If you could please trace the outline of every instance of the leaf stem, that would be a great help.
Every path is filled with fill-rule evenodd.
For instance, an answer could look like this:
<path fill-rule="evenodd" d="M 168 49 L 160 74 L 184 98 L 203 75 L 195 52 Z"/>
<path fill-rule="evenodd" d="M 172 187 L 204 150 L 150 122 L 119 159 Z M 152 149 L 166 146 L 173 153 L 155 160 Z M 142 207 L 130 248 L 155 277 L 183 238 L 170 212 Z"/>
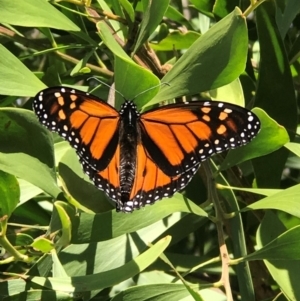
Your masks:
<path fill-rule="evenodd" d="M 256 8 L 264 2 L 268 0 L 251 0 L 251 3 L 249 7 L 245 10 L 243 14 L 245 17 L 249 16 L 249 14 L 253 12 Z"/>

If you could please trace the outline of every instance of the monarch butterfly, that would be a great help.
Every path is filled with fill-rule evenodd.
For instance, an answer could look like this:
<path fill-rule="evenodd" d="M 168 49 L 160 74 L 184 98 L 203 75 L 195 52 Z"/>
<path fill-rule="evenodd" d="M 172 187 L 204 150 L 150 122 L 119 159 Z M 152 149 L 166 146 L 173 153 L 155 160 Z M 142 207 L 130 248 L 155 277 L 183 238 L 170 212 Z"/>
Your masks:
<path fill-rule="evenodd" d="M 241 107 L 227 103 L 212 101 L 195 101 L 188 103 L 172 104 L 140 113 L 133 102 L 126 100 L 119 111 L 97 97 L 81 91 L 65 87 L 52 87 L 41 91 L 36 96 L 33 102 L 33 108 L 40 122 L 50 130 L 56 132 L 71 144 L 76 151 L 84 171 L 99 189 L 104 191 L 109 198 L 116 202 L 116 211 L 130 212 L 165 197 L 169 197 L 186 186 L 198 169 L 201 162 L 214 154 L 246 144 L 253 139 L 260 129 L 260 122 L 256 115 L 250 111 Z"/>

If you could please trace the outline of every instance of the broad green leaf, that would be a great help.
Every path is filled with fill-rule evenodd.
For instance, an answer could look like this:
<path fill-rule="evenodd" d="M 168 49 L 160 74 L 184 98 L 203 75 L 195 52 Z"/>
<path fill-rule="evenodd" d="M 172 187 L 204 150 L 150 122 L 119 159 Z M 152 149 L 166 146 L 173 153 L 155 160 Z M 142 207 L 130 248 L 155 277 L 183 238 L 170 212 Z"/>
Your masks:
<path fill-rule="evenodd" d="M 147 243 L 155 241 L 168 235 L 172 236 L 172 245 L 183 239 L 187 234 L 191 233 L 200 227 L 203 223 L 207 222 L 207 218 L 202 218 L 195 215 L 185 215 L 182 219 L 182 214 L 176 213 L 131 234 L 127 234 L 111 239 L 95 243 L 70 245 L 60 252 L 59 258 L 65 269 L 68 274 L 74 276 L 81 275 L 85 275 L 88 269 L 91 273 L 97 273 L 119 267 L 142 252 L 147 249 Z M 203 258 L 191 256 L 192 259 L 188 261 L 186 256 L 182 255 L 181 260 L 175 260 L 174 262 L 179 264 L 185 272 L 188 268 L 191 268 L 203 261 Z M 152 269 L 165 269 L 165 266 L 161 266 L 161 260 L 152 265 Z M 98 229 L 99 233 L 103 231 L 110 231 L 110 225 L 105 225 L 102 229 Z M 177 223 L 184 219 L 186 223 L 181 223 L 176 229 Z M 82 262 L 79 266 L 74 264 L 74 261 Z M 170 258 L 173 262 L 174 257 L 170 253 Z M 173 227 L 175 227 L 173 232 Z"/>
<path fill-rule="evenodd" d="M 174 7 L 176 6 L 172 6 L 172 3 L 170 3 L 165 14 L 165 17 L 170 19 L 181 24 L 187 28 L 189 30 L 193 30 L 193 28 L 191 24 L 190 23 L 179 10 Z"/>
<path fill-rule="evenodd" d="M 176 300 L 180 300 L 185 297 L 190 295 L 189 293 L 183 284 L 175 284 L 163 283 L 165 284 L 160 284 L 140 285 L 135 287 L 131 287 L 121 292 L 114 297 L 113 297 L 111 301 L 137 300 L 142 301 L 147 301 L 152 300 L 159 301 Z M 200 289 L 198 285 L 193 285 L 193 288 L 197 288 Z"/>
<path fill-rule="evenodd" d="M 20 195 L 20 188 L 17 180 L 14 176 L 0 170 L 0 217 L 2 218 L 6 216 L 8 219 L 18 204 L 19 203 Z"/>
<path fill-rule="evenodd" d="M 0 63 L 0 79 L 1 83 L 0 88 L 0 94 L 6 95 L 23 96 L 34 96 L 40 90 L 47 88 L 21 61 L 10 52 L 2 45 L 0 45 L 0 57 L 6 59 L 2 59 Z M 0 2 L 0 8 L 1 6 L 1 0 Z"/>
<path fill-rule="evenodd" d="M 300 297 L 300 287 L 297 285 L 293 285 L 296 283 L 299 276 L 300 262 L 299 260 L 288 260 L 284 259 L 282 260 L 264 260 L 264 264 L 265 263 L 271 275 L 276 282 L 279 286 L 281 290 L 287 298 L 287 300 L 298 300 Z M 256 239 L 257 237 L 257 244 L 259 248 L 262 248 L 280 235 L 286 231 L 286 229 L 280 221 L 278 217 L 274 212 L 268 211 L 264 217 L 257 232 Z"/>
<path fill-rule="evenodd" d="M 51 253 L 52 257 L 52 275 L 54 278 L 58 277 L 65 278 L 63 277 L 68 277 L 68 275 L 65 270 L 60 261 L 57 255 L 57 253 L 55 249 L 53 249 Z"/>
<path fill-rule="evenodd" d="M 167 37 L 157 43 L 151 42 L 153 43 L 150 43 L 152 49 L 156 50 L 157 51 L 169 51 L 187 49 L 200 37 L 200 34 L 196 32 L 190 31 L 183 33 L 181 31 L 177 30 L 178 31 L 173 31 L 169 33 Z"/>
<path fill-rule="evenodd" d="M 67 31 L 80 31 L 79 27 L 70 21 L 70 19 L 68 18 L 58 10 L 51 5 L 48 1 L 42 0 L 24 0 L 20 1 L 0 0 L 0 23 L 5 23 L 13 25 L 28 27 L 47 27 L 59 29 Z"/>
<path fill-rule="evenodd" d="M 83 276 L 57 278 L 47 277 L 49 278 L 41 277 L 28 277 L 28 281 L 47 287 L 51 289 L 67 292 L 79 292 L 103 289 L 114 285 L 132 277 L 139 273 L 152 264 L 167 247 L 171 241 L 171 237 L 165 237 L 133 260 L 120 267 L 99 273 Z"/>
<path fill-rule="evenodd" d="M 146 42 L 149 37 L 155 30 L 162 20 L 165 13 L 168 7 L 170 0 L 163 0 L 157 1 L 147 0 L 148 4 L 144 12 L 143 17 L 141 23 L 139 27 L 139 31 L 137 37 L 135 47 L 133 51 L 134 55 L 142 45 Z"/>
<path fill-rule="evenodd" d="M 22 204 L 34 197 L 38 195 L 43 192 L 43 190 L 28 182 L 23 179 L 21 179 L 19 178 L 18 180 L 20 188 L 20 204 Z M 50 209 L 49 211 L 51 211 Z"/>
<path fill-rule="evenodd" d="M 214 1 L 208 0 L 191 0 L 190 2 L 194 5 L 196 9 L 200 11 L 202 13 L 212 18 L 214 17 L 212 12 L 213 10 L 214 5 Z"/>
<path fill-rule="evenodd" d="M 299 205 L 300 191 L 300 186 L 299 184 L 292 187 L 262 199 L 242 209 L 242 211 L 254 210 L 265 209 L 272 209 L 281 210 L 299 218 L 300 218 L 300 209 Z"/>
<path fill-rule="evenodd" d="M 61 141 L 54 144 L 55 158 L 56 166 L 61 161 L 64 156 L 71 148 L 70 144 L 67 141 L 63 140 L 65 141 Z"/>
<path fill-rule="evenodd" d="M 157 103 L 161 101 L 181 96 L 195 94 L 204 91 L 211 90 L 229 83 L 235 79 L 244 71 L 247 55 L 247 49 L 248 45 L 246 24 L 244 18 L 237 7 L 233 12 L 220 21 L 198 39 L 182 56 L 174 65 L 172 69 L 165 75 L 161 81 L 170 84 L 162 86 L 158 94 L 151 101 L 148 105 Z"/>
<path fill-rule="evenodd" d="M 281 35 L 282 39 L 284 39 L 288 30 L 293 22 L 293 21 L 299 12 L 300 10 L 300 2 L 297 0 L 288 0 L 290 1 L 286 1 L 286 3 L 283 13 L 279 7 L 277 7 L 276 14 L 276 22 L 278 26 L 279 31 Z"/>
<path fill-rule="evenodd" d="M 131 58 L 129 57 L 115 40 L 108 27 L 104 22 L 98 22 L 97 26 L 99 30 L 99 33 L 103 41 L 115 55 L 115 77 L 116 89 L 121 92 L 125 99 L 132 100 L 139 94 L 146 91 L 147 89 L 151 89 L 145 93 L 141 94 L 137 99 L 137 105 L 139 108 L 146 103 L 156 94 L 159 89 L 159 79 L 155 76 L 149 71 L 145 69 L 133 62 Z M 121 97 L 116 92 L 116 106 L 118 109 L 124 101 L 123 97 Z"/>
<path fill-rule="evenodd" d="M 10 243 L 15 246 L 25 246 L 30 245 L 34 241 L 32 237 L 30 235 L 23 233 L 18 233 L 16 234 L 8 234 L 7 237 Z"/>
<path fill-rule="evenodd" d="M 18 300 L 19 301 L 21 299 L 14 299 L 10 300 L 10 296 L 18 296 L 18 298 L 19 298 L 20 292 L 22 292 L 26 290 L 26 285 L 27 287 L 26 281 L 19 278 L 20 279 L 9 279 L 6 281 L 0 281 L 0 298 L 1 300 L 10 301 L 14 301 Z M 6 300 L 3 298 L 7 298 Z"/>
<path fill-rule="evenodd" d="M 238 1 L 240 0 L 220 0 L 216 1 L 213 7 L 213 14 L 219 18 L 223 18 L 229 14 L 236 6 L 241 6 L 242 4 Z"/>
<path fill-rule="evenodd" d="M 34 289 L 36 290 L 28 290 L 20 293 L 12 294 L 1 299 L 3 301 L 21 301 L 19 300 L 26 301 L 42 300 L 61 301 L 73 301 L 74 299 L 70 294 L 63 292 L 47 290 L 40 290 Z M 19 291 L 16 288 L 15 292 Z"/>
<path fill-rule="evenodd" d="M 38 121 L 32 112 L 24 109 L 8 108 L 2 108 L 0 111 L 0 140 L 0 169 L 23 179 L 33 184 L 54 197 L 56 197 L 60 192 L 55 180 L 54 166 L 53 145 L 50 133 Z"/>
<path fill-rule="evenodd" d="M 116 207 L 107 201 L 108 199 L 103 192 L 98 189 L 83 172 L 82 167 L 74 150 L 69 147 L 68 151 L 65 154 L 61 159 L 58 166 L 59 175 L 62 181 L 62 185 L 66 194 L 70 197 L 68 201 L 76 207 L 86 212 L 93 213 L 98 213 L 107 211 Z"/>
<path fill-rule="evenodd" d="M 239 79 L 238 78 L 228 84 L 210 91 L 209 92 L 210 95 L 212 100 L 217 100 L 232 103 L 240 106 L 245 107 L 245 101 L 242 87 Z"/>
<path fill-rule="evenodd" d="M 257 136 L 248 144 L 239 148 L 232 150 L 230 150 L 224 161 L 222 163 L 220 167 L 221 170 L 226 169 L 242 162 L 248 160 L 262 156 L 268 154 L 277 150 L 287 143 L 289 139 L 288 135 L 284 127 L 278 125 L 276 121 L 271 118 L 262 110 L 258 108 L 254 108 L 253 112 L 257 115 L 261 122 L 261 129 Z"/>
<path fill-rule="evenodd" d="M 271 241 L 263 246 L 262 248 L 244 257 L 245 260 L 259 260 L 263 259 L 272 260 L 300 260 L 300 252 L 299 254 L 300 242 L 299 238 L 300 232 L 300 226 L 297 226 L 288 230 Z"/>
<path fill-rule="evenodd" d="M 255 99 L 255 105 L 261 108 L 281 125 L 288 129 L 292 141 L 297 124 L 297 105 L 295 95 L 295 90 L 289 62 L 287 57 L 285 45 L 280 35 L 275 18 L 276 11 L 275 2 L 271 1 L 265 1 L 256 9 L 256 18 L 260 49 L 259 75 Z M 263 157 L 257 158 L 252 162 L 255 172 L 258 187 L 279 188 L 283 169 L 289 152 L 283 148 L 275 152 Z"/>
<path fill-rule="evenodd" d="M 94 215 L 83 213 L 81 214 L 78 229 L 74 229 L 72 240 L 72 243 L 87 243 L 101 241 L 113 238 L 124 234 L 133 232 L 143 228 L 175 212 L 185 212 L 207 217 L 207 213 L 199 207 L 179 194 L 175 194 L 171 199 L 164 199 L 156 203 L 152 206 L 147 206 L 141 210 L 137 210 L 130 214 L 117 213 L 116 210 Z M 98 229 L 106 229 L 105 231 L 98 231 Z M 109 225 L 111 229 L 107 229 L 107 225 Z"/>
<path fill-rule="evenodd" d="M 300 145 L 299 143 L 289 142 L 284 145 L 288 150 L 289 150 L 295 154 L 299 157 L 300 157 Z"/>
<path fill-rule="evenodd" d="M 53 242 L 48 239 L 47 239 L 44 237 L 39 237 L 31 243 L 31 247 L 35 248 L 35 249 L 40 251 L 44 253 L 47 253 L 51 251 L 54 247 L 54 246 Z"/>

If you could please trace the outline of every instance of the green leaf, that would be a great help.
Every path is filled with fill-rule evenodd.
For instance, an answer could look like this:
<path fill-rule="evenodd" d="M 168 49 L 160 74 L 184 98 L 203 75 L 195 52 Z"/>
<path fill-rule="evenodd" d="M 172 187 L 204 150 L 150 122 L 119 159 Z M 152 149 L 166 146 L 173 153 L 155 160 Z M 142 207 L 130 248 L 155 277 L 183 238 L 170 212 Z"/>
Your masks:
<path fill-rule="evenodd" d="M 19 293 L 16 294 L 12 294 L 3 298 L 2 301 L 21 301 L 19 300 L 28 301 L 41 300 L 62 301 L 73 301 L 74 299 L 70 294 L 62 292 L 59 292 L 47 290 L 38 290 L 34 289 L 36 290 L 29 290 Z M 14 292 L 18 291 L 18 289 L 14 288 Z"/>
<path fill-rule="evenodd" d="M 219 18 L 223 18 L 231 12 L 236 6 L 240 6 L 242 4 L 237 0 L 217 0 L 219 1 L 215 1 L 215 3 L 213 7 L 213 14 Z"/>
<path fill-rule="evenodd" d="M 300 145 L 299 143 L 289 142 L 284 145 L 288 150 L 289 150 L 295 154 L 299 157 L 300 157 Z"/>
<path fill-rule="evenodd" d="M 245 260 L 259 260 L 263 259 L 272 260 L 300 260 L 300 252 L 299 254 L 300 242 L 299 238 L 300 232 L 300 226 L 296 226 L 280 235 L 265 245 L 260 249 L 244 257 Z"/>
<path fill-rule="evenodd" d="M 70 197 L 68 201 L 76 207 L 86 212 L 93 213 L 98 213 L 107 211 L 116 208 L 112 204 L 108 202 L 106 195 L 96 187 L 84 173 L 82 167 L 74 150 L 69 147 L 67 152 L 65 154 L 60 160 L 58 168 L 59 174 L 62 179 L 62 185 L 66 194 Z"/>
<path fill-rule="evenodd" d="M 43 192 L 42 189 L 41 189 L 30 183 L 24 180 L 19 178 L 18 180 L 20 188 L 21 194 L 20 199 L 20 203 L 22 204 L 36 196 Z"/>
<path fill-rule="evenodd" d="M 59 277 L 63 278 L 68 277 L 68 275 L 65 270 L 60 261 L 57 255 L 56 249 L 51 252 L 52 258 L 52 263 L 53 261 L 52 268 L 52 275 L 54 278 Z"/>
<path fill-rule="evenodd" d="M 121 6 L 122 6 L 124 10 L 127 14 L 130 20 L 130 22 L 134 22 L 135 17 L 135 13 L 132 5 L 128 0 L 121 0 L 119 1 Z"/>
<path fill-rule="evenodd" d="M 169 51 L 186 49 L 190 47 L 200 36 L 200 34 L 196 32 L 190 31 L 183 33 L 178 30 L 176 30 L 169 33 L 166 38 L 165 38 L 158 43 L 154 43 L 154 42 L 150 43 L 152 49 L 153 49 L 157 51 Z"/>
<path fill-rule="evenodd" d="M 113 238 L 127 233 L 131 233 L 150 225 L 175 212 L 184 212 L 193 213 L 197 215 L 207 217 L 207 213 L 192 202 L 188 200 L 180 194 L 176 194 L 170 199 L 164 199 L 156 203 L 152 206 L 146 206 L 145 209 L 135 211 L 130 214 L 117 213 L 116 210 L 94 215 L 83 213 L 81 214 L 78 229 L 75 229 L 72 237 L 72 243 L 87 243 L 101 241 Z M 105 231 L 98 231 L 98 229 L 106 229 Z M 107 230 L 107 225 L 111 228 Z"/>
<path fill-rule="evenodd" d="M 80 28 L 72 22 L 68 18 L 55 8 L 47 1 L 43 0 L 24 0 L 20 1 L 0 0 L 0 23 L 4 23 L 21 26 L 28 27 L 47 27 L 59 29 L 69 31 L 80 31 Z M 16 15 L 18 16 L 16 19 Z"/>
<path fill-rule="evenodd" d="M 98 22 L 97 26 L 99 29 L 101 37 L 103 41 L 110 49 L 114 53 L 115 57 L 115 77 L 116 89 L 127 99 L 131 100 L 135 98 L 138 94 L 144 92 L 148 89 L 152 89 L 142 94 L 137 98 L 137 103 L 138 109 L 150 100 L 158 92 L 159 88 L 159 79 L 155 76 L 149 71 L 141 67 L 132 61 L 130 57 L 129 57 L 115 40 L 108 27 L 104 22 Z M 123 97 L 120 97 L 117 92 L 116 97 L 116 107 L 118 108 L 124 101 Z M 132 80 L 137 79 L 139 80 Z"/>
<path fill-rule="evenodd" d="M 282 191 L 281 189 L 264 189 L 250 188 L 240 187 L 226 186 L 219 184 L 217 184 L 217 188 L 220 189 L 224 189 L 233 190 L 249 192 L 249 193 L 253 193 L 265 196 L 270 196 Z"/>
<path fill-rule="evenodd" d="M 282 39 L 284 39 L 288 30 L 293 22 L 293 21 L 299 12 L 300 10 L 300 2 L 297 0 L 291 0 L 286 2 L 286 5 L 283 13 L 279 7 L 277 7 L 276 14 L 276 22 L 278 26 L 279 31 L 281 35 Z"/>
<path fill-rule="evenodd" d="M 248 144 L 239 148 L 232 150 L 230 150 L 224 161 L 222 163 L 220 167 L 220 171 L 226 169 L 242 162 L 268 154 L 277 150 L 287 143 L 289 141 L 289 137 L 287 132 L 284 127 L 280 126 L 276 121 L 271 118 L 262 110 L 258 108 L 254 108 L 253 112 L 257 115 L 261 122 L 261 129 L 258 135 Z"/>
<path fill-rule="evenodd" d="M 156 28 L 160 23 L 168 7 L 170 0 L 163 0 L 157 1 L 147 0 L 148 4 L 146 9 L 145 9 L 141 23 L 139 27 L 139 30 L 136 43 L 133 52 L 134 55 L 143 43 L 144 44 L 152 33 L 154 32 Z"/>
<path fill-rule="evenodd" d="M 284 258 L 283 260 L 264 260 L 264 264 L 265 263 L 271 275 L 276 282 L 287 299 L 283 300 L 299 300 L 300 296 L 300 287 L 296 284 L 299 276 L 300 262 L 299 260 L 293 260 L 289 261 Z M 281 222 L 278 217 L 274 212 L 268 211 L 264 217 L 258 230 L 256 236 L 258 248 L 262 248 L 280 235 L 286 231 L 286 229 Z"/>
<path fill-rule="evenodd" d="M 212 18 L 213 18 L 213 14 L 212 13 L 214 5 L 214 1 L 208 0 L 191 0 L 191 2 L 195 7 L 198 10 L 202 13 Z"/>
<path fill-rule="evenodd" d="M 38 284 L 51 289 L 67 292 L 79 292 L 103 289 L 114 285 L 132 277 L 141 272 L 157 259 L 161 253 L 165 250 L 171 241 L 171 237 L 165 237 L 133 260 L 118 268 L 113 269 L 100 273 L 84 276 L 56 278 L 48 277 L 49 278 L 41 277 L 28 277 L 28 281 Z"/>
<path fill-rule="evenodd" d="M 0 57 L 6 59 L 2 59 L 0 65 L 0 79 L 1 83 L 0 90 L 0 94 L 6 95 L 23 96 L 34 96 L 40 90 L 47 88 L 26 66 L 16 57 L 10 52 L 2 45 L 0 45 Z M 0 8 L 1 6 L 1 0 L 0 2 Z"/>
<path fill-rule="evenodd" d="M 51 251 L 54 247 L 54 246 L 53 242 L 49 240 L 44 237 L 40 237 L 35 240 L 34 241 L 30 246 L 44 253 L 47 253 Z"/>
<path fill-rule="evenodd" d="M 170 3 L 165 14 L 165 17 L 170 19 L 181 24 L 187 28 L 189 30 L 193 30 L 193 28 L 191 24 L 190 23 L 179 10 L 174 7 L 176 6 L 172 6 L 172 3 Z"/>
<path fill-rule="evenodd" d="M 68 204 L 60 201 L 58 201 L 54 203 L 54 207 L 56 208 L 61 224 L 61 235 L 59 239 L 56 244 L 59 246 L 65 246 L 69 244 L 71 240 L 72 225 L 72 221 L 71 217 L 74 217 L 75 213 L 74 209 Z"/>
<path fill-rule="evenodd" d="M 204 91 L 211 90 L 229 83 L 235 79 L 244 71 L 247 55 L 248 40 L 247 39 L 247 32 L 245 20 L 238 8 L 235 11 L 216 24 L 196 41 L 182 56 L 174 65 L 172 69 L 165 75 L 161 81 L 170 84 L 162 86 L 158 94 L 151 101 L 148 105 L 153 104 L 169 99 L 185 95 L 192 95 Z"/>
<path fill-rule="evenodd" d="M 111 301 L 137 300 L 142 301 L 146 301 L 153 300 L 157 301 L 176 300 L 180 300 L 185 297 L 189 296 L 189 293 L 184 285 L 180 284 L 173 284 L 163 283 L 165 284 L 160 284 L 142 285 L 134 287 L 131 287 L 121 292 L 114 297 L 113 297 Z M 196 289 L 196 285 L 192 285 L 195 287 Z M 198 288 L 199 290 L 199 285 Z"/>
<path fill-rule="evenodd" d="M 20 195 L 20 190 L 19 185 L 17 180 L 14 176 L 4 172 L 0 170 L 0 217 L 2 218 L 6 215 L 8 219 L 18 204 L 19 203 Z"/>
<path fill-rule="evenodd" d="M 278 30 L 275 18 L 276 10 L 274 1 L 266 1 L 259 6 L 256 11 L 256 17 L 260 48 L 260 54 L 261 60 L 259 64 L 259 75 L 255 100 L 255 105 L 261 108 L 281 125 L 288 129 L 292 141 L 297 124 L 297 108 L 294 85 L 284 43 Z M 257 158 L 252 162 L 255 172 L 258 187 L 279 188 L 280 184 L 282 173 L 288 154 L 287 149 L 281 149 L 277 151 L 261 158 Z"/>
<path fill-rule="evenodd" d="M 33 239 L 30 235 L 23 233 L 18 233 L 16 234 L 8 234 L 7 237 L 10 243 L 14 246 L 24 246 L 31 245 L 33 243 Z"/>
<path fill-rule="evenodd" d="M 262 199 L 244 208 L 242 211 L 254 210 L 263 209 L 272 209 L 281 210 L 299 218 L 300 218 L 299 197 L 300 199 L 300 185 L 296 185 L 292 187 Z"/>
<path fill-rule="evenodd" d="M 124 26 L 117 20 L 110 20 L 109 22 L 110 26 L 114 29 L 115 34 L 124 42 L 125 39 L 124 36 L 122 28 Z M 110 14 L 114 14 L 108 2 L 104 0 L 97 0 L 98 3 L 101 8 L 104 12 L 108 12 Z M 121 9 L 119 1 L 114 0 L 113 2 L 112 0 L 112 6 L 115 11 L 119 13 L 120 12 L 123 16 L 123 13 Z"/>
<path fill-rule="evenodd" d="M 228 84 L 210 91 L 209 92 L 210 95 L 212 100 L 218 100 L 220 101 L 232 103 L 240 106 L 245 107 L 245 101 L 243 91 L 240 80 L 238 78 Z"/>
<path fill-rule="evenodd" d="M 25 290 L 27 285 L 26 284 L 25 280 L 19 279 L 9 279 L 6 281 L 1 281 L 0 284 L 0 296 L 1 300 L 9 301 L 18 301 L 21 299 L 14 299 L 10 300 L 10 296 L 18 296 L 18 298 L 19 298 L 20 292 L 26 291 Z"/>
<path fill-rule="evenodd" d="M 56 183 L 55 179 L 54 164 L 53 145 L 50 133 L 37 120 L 37 119 L 31 111 L 13 108 L 2 108 L 0 111 L 0 140 L 0 169 L 8 173 L 10 173 L 27 181 L 42 189 L 44 191 L 55 197 L 61 192 Z"/>

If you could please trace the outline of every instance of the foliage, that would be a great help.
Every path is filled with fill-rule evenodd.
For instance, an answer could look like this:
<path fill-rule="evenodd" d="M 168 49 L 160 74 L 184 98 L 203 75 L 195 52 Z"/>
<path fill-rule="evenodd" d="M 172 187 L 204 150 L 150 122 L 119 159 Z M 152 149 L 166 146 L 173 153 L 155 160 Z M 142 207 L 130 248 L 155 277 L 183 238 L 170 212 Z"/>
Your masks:
<path fill-rule="evenodd" d="M 295 1 L 250 1 L 209 1 L 193 0 L 185 7 L 187 1 L 70 0 L 64 1 L 25 0 L 21 1 L 0 0 L 0 7 L 0 225 L 1 229 L 0 244 L 3 248 L 1 263 L 3 280 L 0 284 L 0 297 L 4 300 L 167 300 L 300 300 L 300 289 L 297 285 L 300 255 L 299 228 L 299 144 L 295 134 L 297 130 L 297 96 L 300 38 L 299 3 Z M 154 88 L 136 97 L 135 102 L 141 110 L 182 97 L 189 99 L 209 98 L 227 101 L 251 108 L 261 120 L 262 128 L 258 136 L 248 145 L 230 152 L 227 156 L 219 155 L 203 166 L 184 192 L 130 214 L 117 213 L 101 191 L 97 190 L 83 173 L 74 151 L 68 144 L 39 124 L 31 109 L 32 99 L 45 86 L 67 85 L 89 91 L 119 108 L 124 98 L 129 99 L 150 88 Z M 119 92 L 112 98 L 106 85 L 99 85 L 99 80 L 113 86 Z"/>

